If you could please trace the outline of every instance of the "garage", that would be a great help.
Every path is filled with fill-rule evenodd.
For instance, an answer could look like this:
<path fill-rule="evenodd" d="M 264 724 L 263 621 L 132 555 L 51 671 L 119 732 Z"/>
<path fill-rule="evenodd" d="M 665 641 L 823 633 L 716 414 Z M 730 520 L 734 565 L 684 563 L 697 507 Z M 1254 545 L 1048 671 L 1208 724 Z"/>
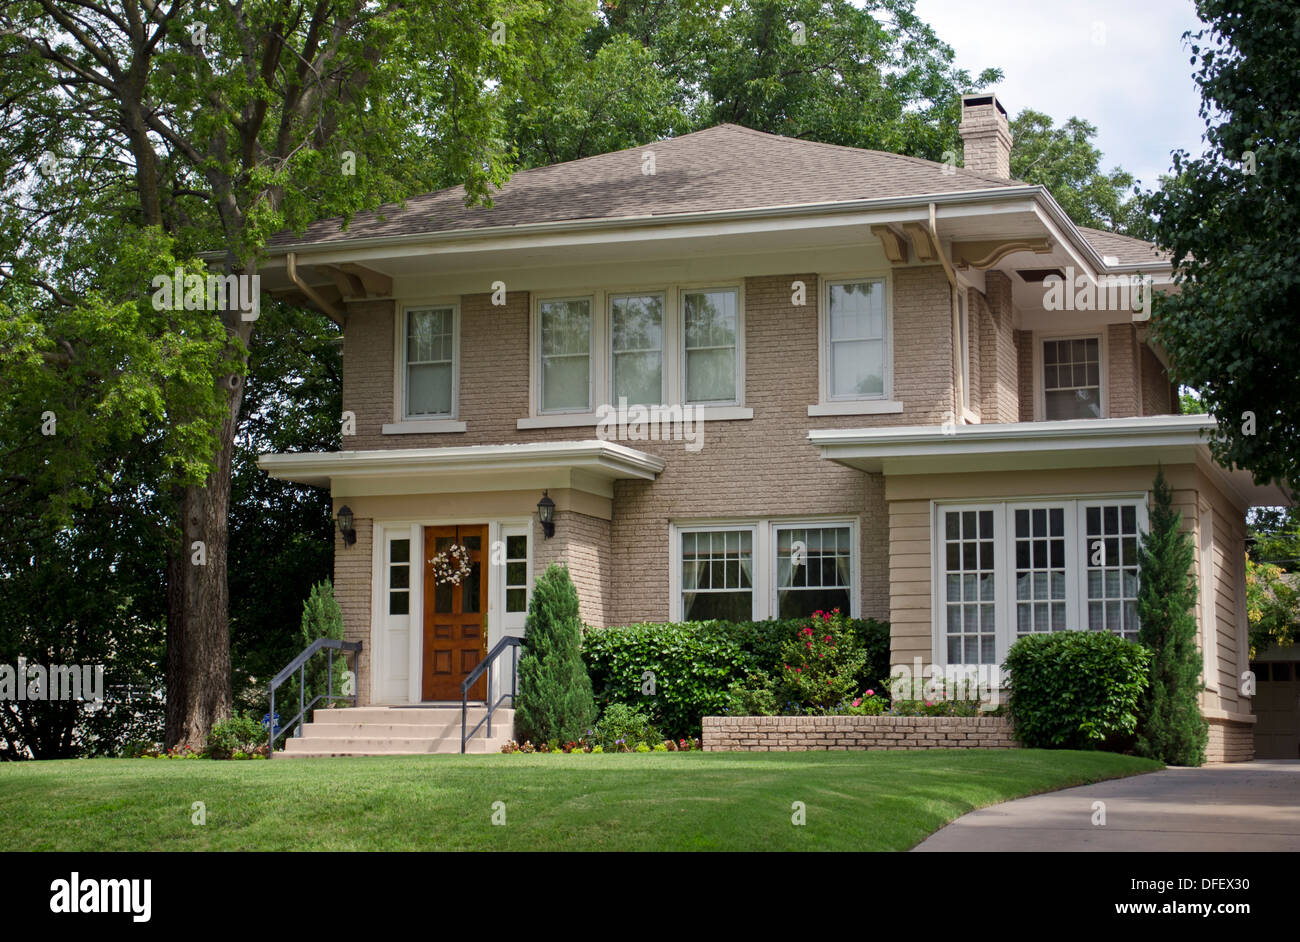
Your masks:
<path fill-rule="evenodd" d="M 1257 682 L 1257 691 L 1253 706 L 1257 719 L 1255 730 L 1255 754 L 1257 759 L 1300 759 L 1300 647 L 1291 646 L 1266 652 L 1258 660 L 1251 663 Z"/>

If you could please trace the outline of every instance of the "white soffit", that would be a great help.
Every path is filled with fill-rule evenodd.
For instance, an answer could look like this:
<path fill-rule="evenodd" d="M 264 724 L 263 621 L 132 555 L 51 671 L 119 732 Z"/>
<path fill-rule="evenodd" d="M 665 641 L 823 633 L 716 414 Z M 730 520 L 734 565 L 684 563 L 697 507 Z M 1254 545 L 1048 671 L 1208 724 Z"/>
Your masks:
<path fill-rule="evenodd" d="M 611 441 L 586 440 L 503 445 L 260 455 L 259 467 L 275 478 L 328 488 L 335 497 L 393 494 L 424 494 L 571 488 L 611 498 L 613 480 L 628 479 L 653 480 L 664 468 L 664 459 Z"/>

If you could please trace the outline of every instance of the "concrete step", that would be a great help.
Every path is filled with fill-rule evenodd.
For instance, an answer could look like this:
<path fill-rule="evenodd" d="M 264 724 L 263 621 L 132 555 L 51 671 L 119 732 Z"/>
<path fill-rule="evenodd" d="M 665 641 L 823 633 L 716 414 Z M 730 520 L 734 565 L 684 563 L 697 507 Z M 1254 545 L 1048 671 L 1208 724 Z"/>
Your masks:
<path fill-rule="evenodd" d="M 319 725 L 375 723 L 405 725 L 445 725 L 454 722 L 458 727 L 462 718 L 460 707 L 378 707 L 341 708 L 319 709 L 315 711 L 312 722 Z M 476 723 L 487 713 L 484 706 L 470 706 L 466 713 L 470 726 Z M 498 708 L 493 714 L 494 727 L 499 716 L 504 724 L 513 721 L 514 709 Z"/>
<path fill-rule="evenodd" d="M 440 724 L 352 723 L 307 724 L 303 729 L 303 739 L 364 737 L 369 738 L 413 738 L 417 739 L 440 738 L 460 738 L 461 724 L 458 718 L 454 723 Z M 508 735 L 512 732 L 512 722 L 503 723 L 500 718 L 494 715 L 492 723 L 493 738 L 498 738 L 504 733 Z M 485 723 L 471 738 L 487 738 L 487 727 Z M 470 720 L 469 729 L 478 721 Z"/>
<path fill-rule="evenodd" d="M 460 739 L 456 738 L 423 739 L 409 738 L 331 737 L 296 738 L 288 740 L 280 757 L 299 757 L 359 755 L 415 755 L 460 754 Z M 466 743 L 466 753 L 486 754 L 499 752 L 506 739 L 498 736 L 491 739 L 472 739 Z"/>

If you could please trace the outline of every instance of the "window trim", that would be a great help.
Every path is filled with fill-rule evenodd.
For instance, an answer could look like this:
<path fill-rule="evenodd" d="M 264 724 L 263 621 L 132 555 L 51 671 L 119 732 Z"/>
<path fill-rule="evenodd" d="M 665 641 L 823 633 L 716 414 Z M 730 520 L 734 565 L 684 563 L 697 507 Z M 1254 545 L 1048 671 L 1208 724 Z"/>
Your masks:
<path fill-rule="evenodd" d="M 459 396 L 461 357 L 461 311 L 459 299 L 424 299 L 406 302 L 398 306 L 395 329 L 395 369 L 394 374 L 395 422 L 383 425 L 384 434 L 415 432 L 464 431 L 464 423 L 459 422 Z M 407 355 L 410 313 L 443 308 L 452 310 L 452 357 L 451 410 L 447 413 L 411 413 L 408 409 L 408 373 Z"/>
<path fill-rule="evenodd" d="M 586 293 L 570 293 L 535 295 L 532 300 L 531 325 L 531 344 L 534 352 L 531 358 L 535 378 L 530 384 L 530 412 L 534 417 L 579 416 L 594 414 L 596 390 L 606 387 L 601 360 L 595 352 L 608 344 L 603 326 L 606 319 L 599 317 L 598 312 L 604 308 L 604 291 L 594 291 Z M 544 377 L 542 343 L 542 304 L 559 301 L 586 301 L 589 305 L 590 323 L 588 357 L 589 367 L 587 407 L 573 409 L 544 409 Z"/>
<path fill-rule="evenodd" d="M 1124 492 L 1113 494 L 1074 494 L 992 498 L 976 500 L 932 500 L 930 509 L 931 653 L 935 665 L 947 666 L 946 593 L 946 562 L 943 551 L 943 514 L 947 511 L 993 510 L 995 541 L 995 663 L 1004 664 L 1009 649 L 1016 639 L 1014 540 L 1013 510 L 1065 506 L 1067 623 L 1080 626 L 1071 630 L 1087 630 L 1086 557 L 1079 554 L 1081 534 L 1085 532 L 1085 516 L 1087 508 L 1096 506 L 1135 505 L 1139 540 L 1149 527 L 1148 494 Z"/>
<path fill-rule="evenodd" d="M 1044 369 L 1044 344 L 1050 341 L 1098 339 L 1099 375 L 1099 390 L 1101 418 L 1109 418 L 1109 383 L 1107 331 L 1103 329 L 1098 331 L 1033 331 L 1033 342 L 1034 420 L 1046 421 Z"/>
<path fill-rule="evenodd" d="M 776 538 L 776 529 L 849 527 L 851 549 L 850 572 L 850 611 L 844 614 L 853 618 L 860 618 L 862 585 L 861 562 L 861 525 L 858 516 L 840 514 L 826 516 L 719 518 L 670 520 L 667 529 L 669 552 L 669 621 L 683 621 L 681 574 L 681 534 L 687 532 L 705 532 L 747 530 L 752 533 L 754 560 L 752 580 L 753 584 L 752 620 L 778 617 Z"/>
<path fill-rule="evenodd" d="M 692 405 L 706 407 L 740 407 L 744 405 L 746 381 L 745 374 L 745 329 L 744 282 L 709 283 L 698 285 L 676 285 L 675 290 L 677 299 L 676 312 L 676 340 L 678 367 L 678 400 L 683 405 Z M 735 359 L 733 398 L 716 400 L 692 400 L 688 399 L 686 333 L 684 296 L 688 293 L 705 293 L 713 291 L 734 291 L 736 298 L 736 331 L 734 355 Z"/>

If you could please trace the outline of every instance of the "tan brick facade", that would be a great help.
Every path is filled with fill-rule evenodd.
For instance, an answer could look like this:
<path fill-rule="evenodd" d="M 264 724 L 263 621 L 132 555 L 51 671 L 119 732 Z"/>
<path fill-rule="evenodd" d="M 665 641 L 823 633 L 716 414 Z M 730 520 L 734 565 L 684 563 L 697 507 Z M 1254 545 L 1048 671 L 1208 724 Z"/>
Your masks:
<path fill-rule="evenodd" d="M 333 579 L 335 596 L 343 616 L 345 641 L 362 641 L 362 649 L 359 653 L 356 682 L 360 706 L 370 703 L 370 661 L 372 642 L 370 628 L 372 577 L 373 526 L 370 520 L 356 519 L 353 524 L 356 530 L 356 542 L 351 546 L 345 546 L 341 535 L 336 528 Z"/>
<path fill-rule="evenodd" d="M 1017 748 L 1008 717 L 791 716 L 748 717 L 703 717 L 702 742 L 704 751 L 782 751 L 915 750 L 945 748 Z"/>

